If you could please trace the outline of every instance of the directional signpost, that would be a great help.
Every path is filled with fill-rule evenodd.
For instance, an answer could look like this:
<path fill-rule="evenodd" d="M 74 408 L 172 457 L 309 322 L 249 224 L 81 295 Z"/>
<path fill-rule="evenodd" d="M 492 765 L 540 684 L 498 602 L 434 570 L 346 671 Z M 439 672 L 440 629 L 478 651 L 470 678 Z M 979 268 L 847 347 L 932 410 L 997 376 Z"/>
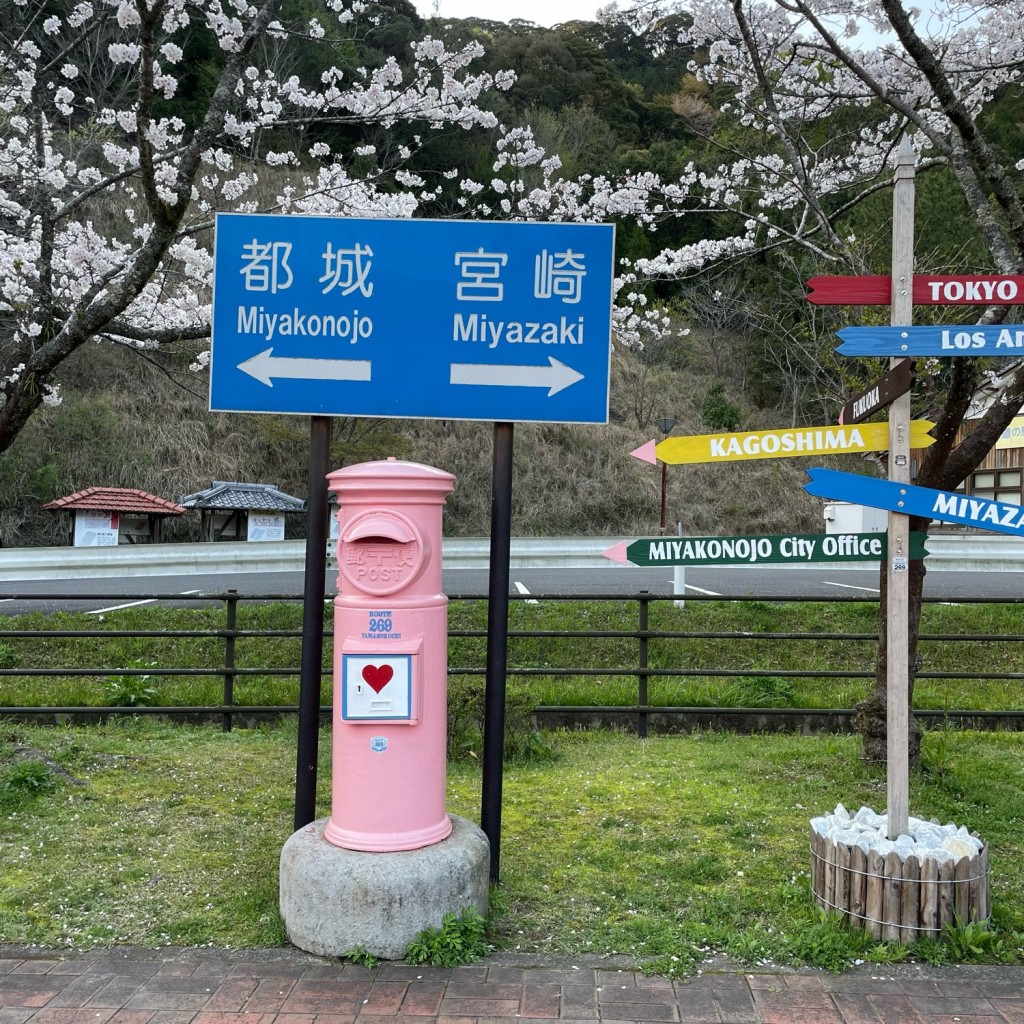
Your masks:
<path fill-rule="evenodd" d="M 912 287 L 912 303 L 923 305 L 1015 305 L 1024 302 L 1024 276 L 987 275 L 983 276 L 936 276 L 914 275 Z M 807 301 L 821 305 L 889 305 L 892 300 L 892 280 L 890 276 L 820 276 L 807 281 L 808 292 Z"/>
<path fill-rule="evenodd" d="M 968 496 L 960 493 L 945 491 L 815 467 L 808 471 L 809 482 L 803 486 L 809 494 L 832 500 L 849 501 L 910 516 L 918 516 L 1013 535 L 1024 536 L 1024 506 Z"/>
<path fill-rule="evenodd" d="M 843 342 L 836 351 L 848 356 L 999 356 L 1018 358 L 1024 355 L 1024 326 L 969 326 L 956 326 L 846 327 L 837 332 Z"/>
<path fill-rule="evenodd" d="M 769 563 L 786 564 L 804 564 L 808 562 L 879 561 L 887 555 L 887 540 L 885 532 L 861 533 L 728 537 L 641 538 L 633 541 L 624 541 L 604 551 L 604 556 L 616 562 L 641 566 L 676 565 L 744 565 Z M 924 558 L 926 534 L 916 532 L 911 535 L 911 557 Z"/>
<path fill-rule="evenodd" d="M 913 361 L 905 358 L 872 385 L 851 398 L 843 407 L 838 418 L 840 424 L 857 424 L 889 405 L 897 398 L 909 392 L 915 380 L 915 373 Z"/>
<path fill-rule="evenodd" d="M 776 430 L 670 437 L 658 442 L 653 440 L 630 453 L 635 457 L 653 464 L 659 460 L 668 464 L 690 464 L 861 452 L 887 450 L 889 446 L 889 430 L 886 422 L 856 426 L 819 426 Z M 928 432 L 935 424 L 925 420 L 915 420 L 910 423 L 911 447 L 924 449 L 935 442 Z"/>
<path fill-rule="evenodd" d="M 220 214 L 216 221 L 210 408 L 219 411 L 484 420 L 605 423 L 608 416 L 614 227 L 610 225 L 412 220 L 367 220 L 318 217 Z"/>

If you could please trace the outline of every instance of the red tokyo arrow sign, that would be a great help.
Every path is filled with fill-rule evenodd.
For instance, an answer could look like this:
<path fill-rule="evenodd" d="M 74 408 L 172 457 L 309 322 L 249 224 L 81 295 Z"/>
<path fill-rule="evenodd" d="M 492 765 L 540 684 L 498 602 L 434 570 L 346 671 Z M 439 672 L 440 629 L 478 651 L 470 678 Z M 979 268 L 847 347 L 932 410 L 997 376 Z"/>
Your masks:
<path fill-rule="evenodd" d="M 950 304 L 955 305 L 1012 305 L 1024 303 L 1024 276 L 937 276 L 915 275 L 913 279 L 913 303 L 924 305 Z M 807 300 L 813 304 L 830 305 L 888 305 L 891 301 L 891 278 L 887 276 L 822 276 L 809 279 Z"/>

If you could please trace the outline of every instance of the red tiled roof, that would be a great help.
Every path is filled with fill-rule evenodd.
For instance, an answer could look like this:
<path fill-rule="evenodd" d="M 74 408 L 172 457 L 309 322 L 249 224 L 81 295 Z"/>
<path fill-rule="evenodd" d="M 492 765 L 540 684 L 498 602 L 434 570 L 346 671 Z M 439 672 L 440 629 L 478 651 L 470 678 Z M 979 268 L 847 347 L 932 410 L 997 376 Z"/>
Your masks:
<path fill-rule="evenodd" d="M 82 509 L 104 510 L 132 513 L 171 515 L 182 515 L 186 510 L 183 506 L 138 489 L 107 487 L 91 487 L 57 499 L 43 506 L 47 510 L 58 511 Z"/>

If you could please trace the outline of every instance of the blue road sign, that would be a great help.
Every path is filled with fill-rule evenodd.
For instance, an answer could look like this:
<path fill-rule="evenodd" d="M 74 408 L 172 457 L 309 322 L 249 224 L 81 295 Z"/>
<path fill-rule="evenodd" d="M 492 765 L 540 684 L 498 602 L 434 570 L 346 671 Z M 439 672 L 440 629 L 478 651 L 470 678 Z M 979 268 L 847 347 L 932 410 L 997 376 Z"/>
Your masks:
<path fill-rule="evenodd" d="M 837 332 L 843 342 L 836 351 L 848 356 L 998 356 L 1018 358 L 1024 354 L 1024 326 L 944 326 L 846 327 Z"/>
<path fill-rule="evenodd" d="M 1024 506 L 968 496 L 958 493 L 928 488 L 821 468 L 807 470 L 810 481 L 803 487 L 809 494 L 833 500 L 841 500 L 876 508 L 970 526 L 990 531 L 1015 535 L 1024 535 Z"/>
<path fill-rule="evenodd" d="M 216 219 L 210 409 L 220 411 L 451 419 L 604 423 L 608 418 L 614 229 L 612 225 L 412 220 L 371 220 L 303 216 L 219 214 Z"/>

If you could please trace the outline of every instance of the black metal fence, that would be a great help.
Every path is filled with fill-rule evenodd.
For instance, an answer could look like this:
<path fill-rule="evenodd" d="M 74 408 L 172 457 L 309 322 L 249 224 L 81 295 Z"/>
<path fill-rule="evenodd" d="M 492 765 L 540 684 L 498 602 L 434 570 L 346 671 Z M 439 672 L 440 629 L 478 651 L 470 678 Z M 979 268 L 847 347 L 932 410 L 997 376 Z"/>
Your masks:
<path fill-rule="evenodd" d="M 846 642 L 877 640 L 877 632 L 771 632 L 652 629 L 651 606 L 677 598 L 642 592 L 606 595 L 554 594 L 509 595 L 512 601 L 545 602 L 616 603 L 634 607 L 633 624 L 621 629 L 509 629 L 509 638 L 578 640 L 580 664 L 563 666 L 517 664 L 510 658 L 507 675 L 511 677 L 616 677 L 636 679 L 635 703 L 600 705 L 549 704 L 536 707 L 533 713 L 541 717 L 590 716 L 631 721 L 640 735 L 646 735 L 653 716 L 698 716 L 702 722 L 716 718 L 752 716 L 818 719 L 851 717 L 850 708 L 736 707 L 650 705 L 649 684 L 656 678 L 710 677 L 872 679 L 873 671 L 861 669 L 805 669 L 777 665 L 767 669 L 659 667 L 650 663 L 650 643 L 693 640 Z M 246 596 L 230 591 L 220 594 L 171 597 L 165 594 L 103 595 L 90 594 L 67 596 L 62 602 L 170 603 L 205 608 L 221 606 L 221 624 L 193 629 L 62 629 L 59 618 L 34 616 L 33 628 L 0 628 L 0 654 L 21 640 L 186 640 L 216 641 L 221 657 L 217 663 L 176 667 L 167 663 L 139 665 L 93 664 L 58 666 L 6 664 L 0 655 L 0 693 L 5 679 L 192 677 L 221 680 L 221 703 L 194 704 L 68 704 L 0 702 L 0 715 L 34 718 L 78 716 L 155 715 L 174 717 L 219 716 L 223 730 L 230 731 L 237 716 L 250 719 L 298 713 L 298 703 L 238 704 L 235 699 L 236 682 L 249 676 L 294 678 L 298 683 L 299 665 L 246 667 L 238 664 L 238 647 L 253 639 L 299 640 L 301 628 L 238 628 L 241 604 L 285 603 L 300 606 L 302 600 L 294 595 Z M 1024 729 L 1024 710 L 1010 708 L 998 710 L 917 710 L 918 717 Z M 762 596 L 751 599 L 687 594 L 686 603 L 720 602 L 871 604 L 877 599 L 855 597 L 805 598 Z M 594 667 L 583 662 L 590 642 L 612 638 L 630 641 L 631 656 L 618 665 Z M 918 671 L 917 679 L 1024 681 L 1024 671 L 959 671 Z M 1024 642 L 1023 634 L 951 633 L 921 633 L 922 643 Z M 449 665 L 449 677 L 484 676 L 483 658 L 479 664 Z M 0 593 L 0 601 L 53 603 L 54 598 Z M 1001 598 L 958 599 L 957 604 L 1019 604 L 1022 600 Z M 482 629 L 450 629 L 450 639 L 487 637 Z M 453 595 L 451 603 L 487 600 L 479 595 Z M 322 667 L 323 678 L 331 677 L 332 667 Z M 322 714 L 330 714 L 330 705 L 323 705 Z"/>

